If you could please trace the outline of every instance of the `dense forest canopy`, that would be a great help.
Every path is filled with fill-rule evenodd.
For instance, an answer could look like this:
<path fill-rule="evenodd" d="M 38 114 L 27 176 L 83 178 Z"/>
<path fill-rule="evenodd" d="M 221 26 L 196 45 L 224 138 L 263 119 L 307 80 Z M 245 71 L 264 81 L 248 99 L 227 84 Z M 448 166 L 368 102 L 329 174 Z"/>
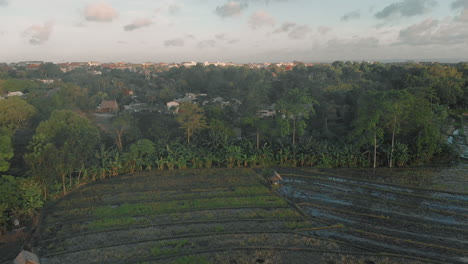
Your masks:
<path fill-rule="evenodd" d="M 468 110 L 468 64 L 396 64 L 339 62 L 309 66 L 298 64 L 289 70 L 273 65 L 264 68 L 204 66 L 200 64 L 192 67 L 174 67 L 169 69 L 136 67 L 132 70 L 105 69 L 98 66 L 92 69 L 79 68 L 64 72 L 55 64 L 45 63 L 36 70 L 28 70 L 24 67 L 0 67 L 0 95 L 6 97 L 0 101 L 0 208 L 0 231 L 6 229 L 12 219 L 30 216 L 47 200 L 65 193 L 78 184 L 127 172 L 156 169 L 274 166 L 369 167 L 389 167 L 427 164 L 436 157 L 452 153 L 446 138 L 447 125 L 455 123 L 457 116 Z M 117 112 L 95 114 L 102 101 L 114 101 L 118 107 Z M 5 96 L 10 92 L 23 92 L 23 96 Z M 172 101 L 178 103 L 169 108 L 166 104 Z"/>

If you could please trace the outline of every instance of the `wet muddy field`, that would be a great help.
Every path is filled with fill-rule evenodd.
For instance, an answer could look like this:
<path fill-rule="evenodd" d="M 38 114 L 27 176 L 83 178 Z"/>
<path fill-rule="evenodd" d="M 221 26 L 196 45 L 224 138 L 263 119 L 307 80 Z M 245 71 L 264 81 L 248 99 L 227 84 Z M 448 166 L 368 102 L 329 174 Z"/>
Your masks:
<path fill-rule="evenodd" d="M 313 169 L 278 169 L 284 180 L 278 190 L 280 194 L 298 205 L 314 220 L 329 224 L 342 224 L 342 229 L 317 230 L 310 233 L 316 236 L 346 242 L 372 251 L 406 255 L 426 258 L 443 263 L 468 263 L 468 193 L 464 191 L 468 185 L 468 167 L 463 164 L 458 167 L 450 168 L 397 170 L 391 171 L 387 170 L 373 171 L 345 169 L 341 170 Z"/>

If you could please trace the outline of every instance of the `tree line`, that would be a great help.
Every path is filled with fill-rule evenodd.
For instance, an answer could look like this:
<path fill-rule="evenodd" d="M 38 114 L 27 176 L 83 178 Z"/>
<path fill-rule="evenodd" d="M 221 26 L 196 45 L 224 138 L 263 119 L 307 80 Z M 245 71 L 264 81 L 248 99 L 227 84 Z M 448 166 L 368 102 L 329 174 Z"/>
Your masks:
<path fill-rule="evenodd" d="M 55 64 L 43 64 L 37 72 L 20 68 L 0 70 L 0 95 L 13 91 L 22 91 L 27 94 L 22 97 L 10 97 L 0 101 L 0 232 L 11 226 L 13 217 L 27 219 L 47 200 L 59 197 L 80 184 L 125 173 L 147 170 L 165 170 L 190 168 L 283 166 L 352 167 L 397 167 L 426 164 L 443 155 L 451 155 L 451 149 L 446 143 L 447 125 L 468 108 L 468 65 L 463 63 L 451 65 L 435 64 L 396 64 L 336 62 L 311 66 L 300 64 L 289 70 L 274 66 L 266 68 L 195 66 L 153 71 L 149 81 L 142 71 L 100 69 L 101 75 L 92 74 L 85 69 L 77 69 L 63 74 Z M 117 100 L 120 106 L 136 102 L 152 106 L 152 112 L 134 112 L 122 111 L 108 119 L 94 115 L 96 107 L 103 100 Z M 175 113 L 166 109 L 166 102 L 182 97 L 186 93 L 207 94 L 209 99 L 221 97 L 228 103 L 220 104 L 212 100 L 182 103 Z M 37 78 L 51 78 L 56 81 L 50 85 L 38 82 Z M 259 115 L 261 110 L 269 110 L 270 115 Z"/>

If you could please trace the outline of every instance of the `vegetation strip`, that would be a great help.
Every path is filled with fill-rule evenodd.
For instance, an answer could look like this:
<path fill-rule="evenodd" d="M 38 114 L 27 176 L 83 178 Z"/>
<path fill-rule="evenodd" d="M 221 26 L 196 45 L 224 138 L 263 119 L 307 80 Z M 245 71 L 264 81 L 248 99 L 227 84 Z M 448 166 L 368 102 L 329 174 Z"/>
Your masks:
<path fill-rule="evenodd" d="M 164 212 L 164 214 L 177 213 L 189 212 L 202 211 L 229 210 L 227 209 L 263 209 L 270 208 L 274 209 L 279 208 L 289 208 L 289 206 L 287 205 L 268 205 L 264 206 L 247 206 L 243 207 L 241 206 L 233 207 L 211 208 L 210 207 L 204 208 L 191 209 L 183 210 L 176 210 L 172 211 Z M 42 224 L 41 227 L 52 226 L 62 224 L 67 224 L 80 223 L 88 221 L 98 220 L 100 219 L 104 219 L 107 217 L 93 217 L 91 218 L 84 218 L 76 220 L 58 221 L 59 222 L 46 223 Z M 147 216 L 147 214 L 136 214 L 130 216 L 136 217 L 140 217 Z M 115 218 L 127 217 L 130 215 L 126 215 L 122 216 L 116 216 L 112 218 Z"/>
<path fill-rule="evenodd" d="M 186 188 L 179 187 L 177 188 L 171 188 L 157 189 L 153 188 L 133 189 L 127 189 L 124 191 L 116 191 L 100 192 L 96 194 L 79 195 L 79 197 L 71 196 L 67 195 L 63 197 L 54 204 L 57 204 L 61 202 L 61 201 L 65 201 L 78 198 L 78 199 L 94 197 L 98 196 L 111 195 L 126 193 L 137 193 L 154 191 L 155 192 L 160 192 L 181 191 L 179 190 L 184 189 Z M 222 188 L 244 187 L 250 187 L 254 185 L 250 184 L 247 184 L 245 185 L 223 185 L 213 187 L 213 189 Z M 187 190 L 192 190 L 201 189 L 201 185 L 200 187 L 195 186 L 189 186 L 191 187 Z M 49 207 L 48 207 L 47 209 L 53 209 Z"/>
<path fill-rule="evenodd" d="M 200 237 L 212 236 L 235 235 L 239 235 L 262 234 L 287 234 L 300 236 L 307 237 L 311 237 L 313 236 L 298 233 L 294 231 L 285 231 L 280 230 L 276 231 L 263 231 L 229 232 L 211 232 L 207 233 L 176 236 L 166 237 L 153 239 L 149 239 L 137 241 L 110 244 L 108 245 L 96 246 L 92 248 L 75 250 L 68 251 L 58 252 L 47 254 L 43 257 L 47 257 L 47 258 L 61 255 L 65 255 L 80 252 L 99 249 L 115 247 L 126 245 L 130 245 L 150 242 L 154 242 L 168 240 L 172 240 L 189 238 Z M 326 239 L 314 237 L 312 238 L 329 241 Z M 324 227 L 324 229 L 328 229 L 328 227 Z"/>
<path fill-rule="evenodd" d="M 200 196 L 194 197 L 191 199 L 202 199 L 231 198 L 254 197 L 269 197 L 267 196 L 276 197 L 271 193 L 259 194 L 255 194 L 233 195 L 222 195 L 204 196 Z M 191 198 L 175 198 L 154 199 L 150 199 L 146 200 L 142 199 L 138 200 L 130 200 L 129 203 L 126 199 L 124 204 L 142 204 L 154 202 L 158 202 L 179 201 L 187 201 Z M 120 202 L 117 201 L 113 202 L 108 202 L 88 204 L 74 206 L 70 206 L 56 207 L 56 209 L 63 210 L 67 210 L 81 208 L 90 208 L 104 206 L 112 205 Z M 122 200 L 120 203 L 124 203 Z"/>
<path fill-rule="evenodd" d="M 413 205 L 407 204 L 392 201 L 384 200 L 383 203 L 396 205 L 405 207 L 421 209 L 443 214 L 454 215 L 452 216 L 468 217 L 468 215 L 465 215 L 453 212 L 442 210 L 424 207 L 418 207 Z M 375 201 L 376 197 L 372 194 L 369 194 L 375 197 L 366 197 L 366 196 L 350 194 L 346 192 L 329 191 L 325 191 L 318 188 L 300 186 L 299 189 L 310 190 L 319 191 L 327 193 L 337 194 L 342 196 L 346 196 L 368 200 Z M 299 184 L 296 183 L 292 184 L 291 185 L 299 186 L 297 185 Z M 334 187 L 330 187 L 330 189 L 332 188 Z"/>
<path fill-rule="evenodd" d="M 397 194 L 411 196 L 422 197 L 427 199 L 444 201 L 447 202 L 456 203 L 454 204 L 461 203 L 468 204 L 468 202 L 460 200 L 455 200 L 442 198 L 423 195 L 393 190 L 376 187 L 366 186 L 359 185 L 354 183 L 342 183 L 344 184 L 361 188 L 369 189 L 373 190 L 377 190 L 385 192 L 395 193 Z M 284 176 L 297 177 L 310 178 L 314 178 L 320 180 L 329 182 L 340 183 L 340 182 L 330 179 L 324 179 L 323 177 L 310 175 L 310 176 L 301 175 L 293 174 L 281 174 Z"/>
<path fill-rule="evenodd" d="M 243 247 L 221 248 L 205 250 L 194 251 L 165 256 L 146 258 L 144 258 L 134 261 L 129 260 L 125 263 L 140 263 L 146 261 L 156 261 L 163 260 L 192 255 L 198 255 L 210 253 L 227 251 L 244 250 L 258 250 L 291 251 L 295 251 L 325 253 L 341 255 L 354 255 L 363 256 L 386 257 L 402 258 L 405 259 L 423 261 L 426 263 L 442 264 L 446 264 L 445 262 L 441 262 L 428 259 L 402 255 L 387 253 L 374 253 L 358 252 L 342 251 L 334 250 L 318 249 L 306 248 L 284 247 L 277 247 L 259 246 L 254 247 Z M 104 264 L 110 264 L 115 262 L 105 262 Z"/>
<path fill-rule="evenodd" d="M 347 230 L 365 234 L 368 235 L 379 236 L 388 239 L 400 241 L 412 244 L 420 245 L 433 248 L 437 248 L 454 252 L 461 253 L 468 253 L 468 250 L 461 250 L 437 245 L 420 242 L 404 239 L 388 236 L 376 233 L 369 232 L 361 230 L 351 228 L 347 228 Z"/>
<path fill-rule="evenodd" d="M 388 220 L 394 222 L 398 222 L 406 224 L 419 225 L 421 225 L 421 223 L 413 222 L 412 221 L 400 220 L 385 216 L 381 215 L 376 215 L 360 213 L 353 211 L 346 210 L 334 208 L 322 205 L 315 204 L 309 203 L 299 203 L 298 205 L 317 207 L 318 207 L 334 211 L 342 212 L 357 215 L 361 215 L 369 217 L 371 217 L 383 220 Z M 461 229 L 448 227 L 432 224 L 430 224 L 424 223 L 425 226 L 432 226 L 436 228 L 441 229 L 448 230 L 456 232 L 461 232 L 468 233 L 468 229 Z"/>
<path fill-rule="evenodd" d="M 161 223 L 150 225 L 142 225 L 128 226 L 124 227 L 105 230 L 102 230 L 77 233 L 73 235 L 61 236 L 54 237 L 49 239 L 40 240 L 39 243 L 42 244 L 42 243 L 57 240 L 72 238 L 80 236 L 97 234 L 101 233 L 105 233 L 117 231 L 122 231 L 126 230 L 139 229 L 149 228 L 161 226 L 172 226 L 193 224 L 214 223 L 244 222 L 273 222 L 297 220 L 307 220 L 303 218 L 293 217 L 290 218 L 273 218 L 243 219 L 221 219 L 201 221 L 172 222 L 166 223 Z"/>
<path fill-rule="evenodd" d="M 365 179 L 365 180 L 353 177 L 347 177 L 336 173 L 330 172 L 324 173 L 326 172 L 311 172 L 306 169 L 302 168 L 299 170 L 306 173 L 312 173 L 322 175 L 326 177 L 333 177 L 342 179 L 358 181 L 359 182 L 370 183 L 374 184 L 387 185 L 392 187 L 396 187 L 416 190 L 419 191 L 426 191 L 435 192 L 446 193 L 456 195 L 468 195 L 468 193 L 460 192 L 449 191 L 443 190 L 426 188 L 402 184 L 386 183 L 382 183 L 382 182 Z M 408 170 L 411 168 L 400 168 L 402 170 Z M 399 169 L 397 168 L 391 168 L 394 170 Z"/>

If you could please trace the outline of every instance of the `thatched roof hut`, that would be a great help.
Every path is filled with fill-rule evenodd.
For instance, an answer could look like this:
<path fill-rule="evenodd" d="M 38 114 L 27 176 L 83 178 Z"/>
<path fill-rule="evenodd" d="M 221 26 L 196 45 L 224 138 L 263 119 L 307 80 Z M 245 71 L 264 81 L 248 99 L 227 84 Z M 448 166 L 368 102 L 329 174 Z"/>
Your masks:
<path fill-rule="evenodd" d="M 14 262 L 14 264 L 40 264 L 39 259 L 35 254 L 28 251 L 22 250 L 15 259 Z"/>

